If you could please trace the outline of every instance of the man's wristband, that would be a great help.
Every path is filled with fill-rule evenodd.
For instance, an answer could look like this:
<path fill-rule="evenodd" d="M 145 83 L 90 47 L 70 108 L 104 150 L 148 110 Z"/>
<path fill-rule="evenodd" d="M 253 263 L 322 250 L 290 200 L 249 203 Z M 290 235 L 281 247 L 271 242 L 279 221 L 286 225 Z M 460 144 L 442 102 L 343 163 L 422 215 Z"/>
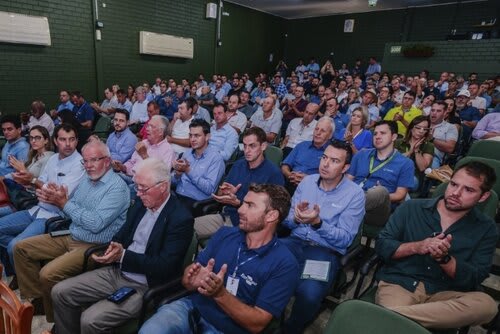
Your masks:
<path fill-rule="evenodd" d="M 322 225 L 322 221 L 320 218 L 320 222 L 317 224 L 311 224 L 311 227 L 315 230 L 319 229 L 319 227 L 320 229 Z"/>
<path fill-rule="evenodd" d="M 447 255 L 443 257 L 438 260 L 435 260 L 437 263 L 441 265 L 446 264 L 450 261 L 452 257 L 448 254 Z"/>

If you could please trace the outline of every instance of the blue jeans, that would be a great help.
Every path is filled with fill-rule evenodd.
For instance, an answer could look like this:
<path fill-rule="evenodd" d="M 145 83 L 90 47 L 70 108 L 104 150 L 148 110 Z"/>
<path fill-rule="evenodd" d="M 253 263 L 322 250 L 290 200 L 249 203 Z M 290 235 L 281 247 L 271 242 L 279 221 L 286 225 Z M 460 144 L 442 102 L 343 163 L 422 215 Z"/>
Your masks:
<path fill-rule="evenodd" d="M 287 334 L 292 333 L 302 333 L 305 326 L 315 318 L 320 308 L 322 301 L 329 292 L 333 282 L 340 267 L 339 258 L 334 252 L 326 248 L 318 246 L 312 246 L 306 241 L 293 237 L 281 239 L 283 244 L 285 244 L 298 260 L 301 274 L 303 270 L 306 260 L 329 261 L 330 265 L 327 282 L 310 279 L 300 279 L 297 287 L 295 291 L 295 299 L 290 316 L 285 323 L 285 331 Z"/>
<path fill-rule="evenodd" d="M 146 321 L 140 329 L 138 334 L 177 334 L 192 333 L 189 323 L 189 315 L 194 309 L 193 303 L 189 297 L 185 297 L 183 298 L 168 304 L 161 306 L 158 310 L 150 319 Z M 222 334 L 223 332 L 219 331 L 204 319 L 200 317 L 198 327 L 202 334 Z"/>
<path fill-rule="evenodd" d="M 46 218 L 36 219 L 29 214 L 28 210 L 22 210 L 0 218 L 0 246 L 7 250 L 11 266 L 14 266 L 13 255 L 13 249 L 16 243 L 29 237 L 39 235 L 45 233 L 45 226 Z"/>
<path fill-rule="evenodd" d="M 0 207 L 0 217 L 3 217 L 13 213 L 14 211 L 14 210 L 11 206 L 7 205 L 7 206 Z"/>

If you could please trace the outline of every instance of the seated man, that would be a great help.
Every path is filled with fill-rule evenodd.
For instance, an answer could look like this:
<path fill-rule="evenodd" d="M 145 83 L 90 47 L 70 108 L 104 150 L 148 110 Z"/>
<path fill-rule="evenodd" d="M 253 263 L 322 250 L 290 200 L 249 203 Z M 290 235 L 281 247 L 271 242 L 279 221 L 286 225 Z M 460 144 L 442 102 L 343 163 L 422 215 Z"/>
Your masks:
<path fill-rule="evenodd" d="M 397 123 L 398 134 L 404 137 L 406 134 L 409 125 L 414 118 L 423 114 L 422 111 L 413 105 L 415 101 L 416 95 L 413 91 L 406 91 L 404 95 L 401 105 L 392 109 L 388 111 L 383 120 L 390 121 L 396 121 Z"/>
<path fill-rule="evenodd" d="M 292 230 L 291 236 L 282 240 L 296 257 L 303 271 L 309 260 L 321 261 L 321 265 L 329 267 L 327 275 L 322 278 L 301 278 L 295 293 L 295 301 L 290 315 L 285 325 L 285 333 L 302 333 L 306 324 L 313 320 L 319 310 L 322 300 L 328 293 L 340 267 L 339 258 L 345 253 L 357 234 L 364 215 L 365 199 L 362 189 L 343 175 L 348 170 L 353 151 L 349 145 L 339 141 L 332 141 L 325 150 L 320 163 L 319 174 L 307 175 L 299 185 L 292 198 L 292 206 L 288 215 L 283 224 Z"/>
<path fill-rule="evenodd" d="M 244 159 L 237 160 L 231 168 L 224 182 L 219 188 L 217 195 L 211 195 L 215 200 L 224 205 L 223 209 L 221 214 L 212 214 L 196 218 L 194 227 L 198 238 L 203 239 L 209 238 L 213 234 L 222 226 L 239 226 L 239 220 L 237 209 L 241 204 L 246 194 L 251 183 L 262 184 L 271 184 L 284 185 L 284 180 L 283 175 L 277 166 L 264 157 L 264 152 L 267 148 L 266 133 L 260 128 L 254 127 L 246 130 L 243 134 L 243 143 Z"/>
<path fill-rule="evenodd" d="M 376 251 L 383 259 L 385 263 L 377 274 L 379 282 L 376 298 L 377 303 L 418 322 L 425 327 L 440 329 L 479 325 L 489 322 L 497 312 L 497 303 L 485 293 L 477 291 L 482 281 L 488 277 L 496 246 L 498 234 L 494 221 L 478 210 L 476 204 L 487 200 L 496 178 L 494 169 L 480 162 L 470 162 L 456 169 L 445 192 L 444 197 L 434 199 L 412 200 L 401 205 L 390 218 L 386 226 L 380 233 L 376 245 Z"/>
<path fill-rule="evenodd" d="M 110 331 L 129 319 L 138 317 L 142 304 L 142 296 L 148 288 L 169 281 L 182 273 L 184 256 L 192 239 L 193 227 L 193 217 L 170 191 L 169 167 L 159 159 L 150 158 L 139 163 L 134 179 L 139 198 L 127 214 L 127 221 L 114 237 L 105 254 L 101 256 L 92 256 L 95 261 L 105 264 L 114 264 L 67 279 L 54 286 L 52 293 L 54 308 L 55 328 L 57 333 L 81 333 Z M 124 286 L 134 288 L 136 293 L 122 303 L 116 304 L 106 300 L 107 296 Z"/>
<path fill-rule="evenodd" d="M 23 127 L 23 131 L 27 131 L 37 125 L 44 126 L 52 137 L 54 128 L 54 123 L 51 117 L 46 113 L 45 104 L 39 100 L 34 100 L 31 105 L 31 115 L 28 122 L 26 127 Z"/>
<path fill-rule="evenodd" d="M 153 116 L 160 115 L 160 106 L 155 101 L 151 101 L 147 103 L 147 111 L 148 119 L 142 126 L 137 134 L 138 138 L 143 140 L 148 139 L 147 129 L 148 129 L 147 125 Z"/>
<path fill-rule="evenodd" d="M 99 113 L 103 113 L 107 115 L 112 114 L 117 107 L 117 101 L 113 100 L 114 95 L 113 91 L 111 87 L 107 87 L 104 91 L 105 98 L 101 104 L 100 105 L 96 102 L 94 102 L 90 104 L 93 109 L 97 112 Z"/>
<path fill-rule="evenodd" d="M 94 111 L 87 101 L 85 99 L 82 93 L 78 91 L 74 91 L 70 94 L 74 105 L 73 112 L 76 118 L 80 124 L 83 130 L 91 131 L 89 130 L 92 129 L 94 120 Z"/>
<path fill-rule="evenodd" d="M 175 113 L 172 120 L 169 125 L 169 133 L 171 134 L 166 136 L 167 140 L 171 145 L 177 157 L 190 149 L 189 130 L 189 126 L 194 118 L 192 113 L 194 112 L 193 107 L 184 101 L 178 105 L 178 112 Z"/>
<path fill-rule="evenodd" d="M 446 114 L 447 104 L 442 101 L 437 101 L 432 104 L 430 113 L 431 129 L 430 133 L 432 136 L 431 140 L 434 146 L 434 156 L 431 168 L 437 168 L 442 165 L 445 154 L 450 154 L 454 152 L 456 144 L 458 140 L 458 131 L 455 125 L 444 120 Z"/>
<path fill-rule="evenodd" d="M 227 106 L 221 103 L 216 103 L 213 109 L 214 122 L 210 130 L 210 137 L 209 146 L 215 149 L 222 157 L 224 161 L 229 160 L 234 152 L 238 146 L 238 140 L 239 140 L 237 132 L 229 125 L 226 112 L 227 110 Z"/>
<path fill-rule="evenodd" d="M 135 90 L 135 94 L 136 100 L 133 105 L 130 114 L 130 118 L 129 125 L 136 124 L 138 125 L 134 126 L 139 130 L 140 128 L 140 124 L 147 122 L 148 120 L 147 106 L 149 102 L 146 98 L 147 93 L 143 86 L 138 86 Z"/>
<path fill-rule="evenodd" d="M 456 109 L 456 113 L 458 113 L 461 120 L 462 128 L 462 140 L 464 143 L 466 149 L 471 139 L 472 132 L 481 118 L 481 115 L 478 109 L 470 105 L 469 104 L 470 96 L 470 92 L 467 90 L 461 90 L 458 94 L 455 100 Z"/>
<path fill-rule="evenodd" d="M 382 226 L 386 223 L 391 211 L 391 205 L 394 206 L 405 200 L 409 189 L 414 188 L 414 171 L 415 167 L 414 162 L 400 153 L 394 148 L 394 144 L 397 138 L 397 126 L 395 121 L 380 121 L 375 124 L 373 138 L 373 149 L 360 150 L 353 158 L 347 175 L 365 191 L 366 199 L 365 211 L 366 209 L 365 222 L 370 225 Z"/>
<path fill-rule="evenodd" d="M 478 122 L 472 133 L 472 137 L 477 140 L 482 139 L 488 139 L 500 136 L 500 112 L 494 112 L 486 115 Z"/>
<path fill-rule="evenodd" d="M 317 123 L 315 119 L 318 112 L 319 107 L 317 104 L 309 103 L 306 108 L 304 112 L 304 116 L 299 118 L 295 118 L 291 120 L 286 130 L 286 134 L 281 146 L 283 150 L 283 156 L 286 158 L 296 145 L 302 142 L 307 141 L 311 141 L 313 138 L 313 133 Z"/>
<path fill-rule="evenodd" d="M 152 117 L 147 127 L 148 139 L 138 142 L 135 146 L 135 151 L 127 162 L 123 163 L 117 160 L 113 160 L 112 164 L 115 171 L 122 172 L 125 174 L 121 176 L 129 176 L 124 178 L 128 184 L 132 183 L 131 177 L 134 175 L 136 165 L 141 161 L 151 157 L 159 159 L 165 162 L 168 166 L 172 166 L 174 159 L 174 152 L 171 146 L 166 139 L 166 135 L 168 124 L 168 120 L 165 116 L 157 115 Z"/>
<path fill-rule="evenodd" d="M 223 227 L 213 236 L 208 245 L 198 256 L 195 262 L 184 271 L 183 285 L 194 294 L 159 308 L 156 314 L 145 323 L 140 330 L 139 334 L 180 333 L 191 333 L 193 325 L 205 333 L 232 333 L 261 332 L 273 318 L 280 318 L 295 288 L 299 272 L 297 263 L 293 256 L 275 235 L 276 227 L 286 215 L 290 206 L 290 197 L 283 187 L 275 185 L 251 185 L 242 205 L 238 210 L 240 218 L 240 227 Z M 191 318 L 196 322 L 192 325 Z"/>
<path fill-rule="evenodd" d="M 184 154 L 181 159 L 174 160 L 172 176 L 172 184 L 176 185 L 176 192 L 180 200 L 190 209 L 195 202 L 209 198 L 215 191 L 224 173 L 225 167 L 224 161 L 219 153 L 213 148 L 208 145 L 210 138 L 210 125 L 203 120 L 193 120 L 189 126 L 189 134 L 191 149 Z"/>
<path fill-rule="evenodd" d="M 82 150 L 83 157 L 82 161 L 87 174 L 75 190 L 74 194 L 70 198 L 66 187 L 51 183 L 37 190 L 40 201 L 53 205 L 62 211 L 64 215 L 72 220 L 69 230 L 70 234 L 58 237 L 52 237 L 48 234 L 39 235 L 18 242 L 14 248 L 14 259 L 21 295 L 27 298 L 33 298 L 38 309 L 45 310 L 47 321 L 53 322 L 52 304 L 50 295 L 52 287 L 60 281 L 78 274 L 82 272 L 83 258 L 85 251 L 92 246 L 109 242 L 125 221 L 127 210 L 130 204 L 130 197 L 128 188 L 121 178 L 111 170 L 111 162 L 109 150 L 105 144 L 99 141 L 94 141 L 85 145 Z M 43 299 L 43 309 L 40 305 L 40 299 Z M 47 264 L 42 266 L 42 261 Z"/>
<path fill-rule="evenodd" d="M 238 107 L 239 111 L 243 113 L 249 121 L 254 112 L 253 106 L 249 103 L 250 98 L 250 94 L 248 91 L 244 90 L 240 92 L 240 103 Z"/>
<path fill-rule="evenodd" d="M 254 113 L 250 119 L 251 127 L 258 127 L 264 130 L 266 134 L 268 143 L 273 143 L 280 132 L 282 121 L 282 115 L 279 109 L 275 108 L 275 99 L 272 97 L 266 97 L 263 101 L 262 106 Z"/>
<path fill-rule="evenodd" d="M 133 106 L 131 102 L 128 98 L 126 92 L 122 89 L 118 89 L 116 93 L 117 104 L 116 105 L 116 109 L 124 109 L 128 111 L 130 115 L 130 113 L 132 110 L 132 106 Z"/>
<path fill-rule="evenodd" d="M 328 145 L 334 131 L 334 125 L 330 117 L 322 117 L 317 123 L 313 133 L 313 141 L 305 141 L 297 145 L 282 163 L 281 169 L 287 182 L 287 187 L 291 194 L 306 175 L 315 174 L 319 173 L 319 166 L 320 160 L 323 155 L 325 149 Z"/>
<path fill-rule="evenodd" d="M 55 154 L 50 157 L 38 178 L 34 177 L 33 174 L 27 171 L 23 172 L 17 172 L 12 174 L 13 179 L 18 183 L 26 187 L 32 187 L 35 189 L 40 189 L 46 185 L 51 184 L 63 185 L 66 187 L 69 197 L 85 175 L 81 162 L 82 156 L 76 151 L 77 141 L 77 131 L 69 124 L 64 123 L 57 126 L 54 132 L 54 143 L 57 148 L 58 154 Z M 13 247 L 17 242 L 26 238 L 44 233 L 46 220 L 62 214 L 59 208 L 46 202 L 40 201 L 37 205 L 28 210 L 23 210 L 15 212 L 7 216 L 0 218 L 0 246 L 6 249 L 10 259 L 3 259 L 7 274 L 13 273 Z M 6 262 L 9 261 L 10 265 Z"/>
<path fill-rule="evenodd" d="M 115 160 L 124 163 L 130 159 L 135 150 L 135 147 L 137 143 L 137 138 L 128 127 L 129 113 L 126 109 L 115 109 L 113 124 L 115 131 L 110 134 L 106 143 L 110 151 L 112 160 Z"/>
<path fill-rule="evenodd" d="M 246 129 L 247 125 L 247 117 L 243 113 L 238 110 L 240 99 L 238 95 L 231 95 L 228 100 L 228 110 L 226 111 L 228 122 L 236 131 L 239 135 Z"/>
<path fill-rule="evenodd" d="M 1 118 L 0 123 L 4 137 L 7 142 L 2 149 L 0 164 L 0 180 L 6 177 L 11 177 L 11 173 L 15 172 L 15 169 L 10 165 L 9 156 L 12 156 L 21 161 L 26 161 L 28 157 L 28 152 L 30 147 L 25 138 L 21 136 L 22 131 L 20 118 L 15 116 L 7 115 Z"/>
<path fill-rule="evenodd" d="M 57 114 L 58 113 L 63 110 L 73 110 L 74 105 L 71 101 L 71 98 L 69 90 L 61 90 L 59 95 L 59 99 L 61 103 L 57 105 L 58 106 L 54 109 L 50 110 L 50 115 L 52 118 L 56 118 Z"/>

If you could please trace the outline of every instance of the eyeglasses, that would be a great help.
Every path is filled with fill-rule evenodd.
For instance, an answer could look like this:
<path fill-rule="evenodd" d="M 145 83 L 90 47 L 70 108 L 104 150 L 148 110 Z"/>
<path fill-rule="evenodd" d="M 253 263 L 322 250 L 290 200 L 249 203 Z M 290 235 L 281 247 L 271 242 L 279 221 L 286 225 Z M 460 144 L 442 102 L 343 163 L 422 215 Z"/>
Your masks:
<path fill-rule="evenodd" d="M 418 126 L 414 126 L 415 129 L 420 130 L 429 131 L 430 129 L 431 128 L 427 128 Z"/>
<path fill-rule="evenodd" d="M 139 188 L 137 184 L 134 185 L 134 189 L 138 194 L 140 193 L 145 194 L 151 189 L 167 181 L 165 180 L 163 181 L 161 181 L 149 187 L 143 188 Z"/>
<path fill-rule="evenodd" d="M 44 138 L 41 136 L 29 136 L 29 140 L 30 142 L 32 141 L 37 142 L 42 140 Z"/>
<path fill-rule="evenodd" d="M 94 164 L 106 158 L 108 158 L 108 156 L 104 156 L 102 157 L 89 159 L 87 160 L 84 159 L 80 160 L 81 164 L 83 165 Z"/>

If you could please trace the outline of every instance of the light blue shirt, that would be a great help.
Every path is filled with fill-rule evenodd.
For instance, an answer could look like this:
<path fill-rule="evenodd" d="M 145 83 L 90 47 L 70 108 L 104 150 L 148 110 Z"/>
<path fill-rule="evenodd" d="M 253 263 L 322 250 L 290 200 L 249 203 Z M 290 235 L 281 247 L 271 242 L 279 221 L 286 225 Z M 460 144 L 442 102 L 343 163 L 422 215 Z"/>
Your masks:
<path fill-rule="evenodd" d="M 54 183 L 60 185 L 65 185 L 67 188 L 69 197 L 71 197 L 75 189 L 85 175 L 85 171 L 81 163 L 82 156 L 75 150 L 71 155 L 63 159 L 59 159 L 59 154 L 55 154 L 49 158 L 40 175 L 39 180 L 44 183 Z M 36 218 L 50 218 L 61 214 L 61 210 L 57 207 L 51 204 L 39 202 L 39 204 L 28 211 L 32 215 L 37 212 Z"/>
<path fill-rule="evenodd" d="M 314 244 L 334 250 L 341 254 L 345 254 L 355 237 L 358 231 L 365 213 L 365 196 L 363 190 L 357 185 L 346 177 L 342 179 L 335 189 L 328 191 L 323 190 L 320 186 L 320 174 L 314 174 L 305 177 L 298 186 L 292 198 L 292 204 L 288 215 L 283 223 L 292 230 L 292 235 L 304 240 L 312 242 Z M 294 217 L 294 210 L 297 204 L 304 201 L 308 202 L 311 209 L 316 203 L 320 209 L 319 215 L 322 222 L 321 228 L 316 229 L 312 228 L 310 224 L 304 224 L 296 223 Z"/>
<path fill-rule="evenodd" d="M 135 146 L 137 142 L 137 138 L 128 127 L 124 131 L 120 132 L 114 132 L 110 134 L 108 138 L 106 143 L 109 149 L 113 160 L 117 160 L 123 163 L 130 159 L 135 150 Z"/>
<path fill-rule="evenodd" d="M 372 75 L 370 74 L 377 73 L 375 72 L 381 73 L 381 65 L 378 63 L 374 63 L 376 64 L 371 64 L 369 65 L 365 74 L 367 76 Z"/>
<path fill-rule="evenodd" d="M 73 110 L 74 106 L 70 101 L 67 101 L 67 102 L 59 104 L 57 108 L 57 112 L 59 112 L 66 109 L 71 110 Z"/>
<path fill-rule="evenodd" d="M 193 115 L 194 119 L 202 119 L 206 121 L 206 122 L 210 124 L 211 120 L 208 110 L 200 106 L 198 106 L 197 112 Z"/>
<path fill-rule="evenodd" d="M 179 179 L 176 175 L 175 177 L 175 172 L 172 173 L 172 184 L 177 185 L 176 189 L 176 193 L 183 196 L 191 198 L 198 201 L 210 198 L 211 194 L 215 192 L 225 171 L 225 166 L 224 161 L 218 151 L 208 146 L 199 157 L 195 155 L 195 150 L 189 150 L 184 153 L 183 158 L 187 160 L 190 166 L 190 170 L 189 173 L 183 173 Z"/>
<path fill-rule="evenodd" d="M 10 178 L 10 173 L 14 172 L 15 170 L 10 164 L 8 160 L 8 156 L 12 156 L 21 161 L 26 161 L 28 156 L 29 149 L 29 145 L 24 137 L 20 137 L 20 138 L 13 142 L 7 142 L 3 148 L 2 151 L 0 165 L 0 175 Z"/>
<path fill-rule="evenodd" d="M 126 99 L 125 103 L 119 103 L 117 104 L 117 108 L 122 109 L 124 109 L 127 110 L 130 114 L 132 110 L 132 106 L 133 106 L 129 99 Z"/>
<path fill-rule="evenodd" d="M 96 183 L 86 176 L 76 189 L 74 194 L 66 204 L 63 209 L 64 214 L 73 220 L 70 226 L 70 232 L 73 239 L 84 242 L 101 244 L 109 242 L 122 226 L 125 223 L 127 210 L 130 205 L 130 193 L 127 185 L 120 176 L 110 168 Z"/>
<path fill-rule="evenodd" d="M 238 146 L 238 142 L 239 138 L 237 132 L 227 122 L 224 126 L 217 130 L 216 125 L 211 126 L 209 146 L 216 149 L 222 157 L 224 161 L 227 161 L 232 155 Z"/>

